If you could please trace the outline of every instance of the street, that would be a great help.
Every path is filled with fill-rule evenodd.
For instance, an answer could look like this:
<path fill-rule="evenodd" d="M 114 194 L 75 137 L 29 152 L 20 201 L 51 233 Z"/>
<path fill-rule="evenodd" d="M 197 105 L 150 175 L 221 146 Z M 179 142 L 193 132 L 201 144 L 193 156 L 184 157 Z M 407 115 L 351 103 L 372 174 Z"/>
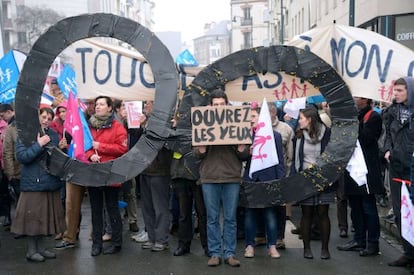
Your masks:
<path fill-rule="evenodd" d="M 193 240 L 190 255 L 176 257 L 171 254 L 178 244 L 176 236 L 171 236 L 169 251 L 159 252 L 152 252 L 148 250 L 143 250 L 139 244 L 131 240 L 127 222 L 124 222 L 123 248 L 119 254 L 94 257 L 90 256 L 92 242 L 88 240 L 91 228 L 89 198 L 85 197 L 82 209 L 83 218 L 82 222 L 79 242 L 76 248 L 69 248 L 63 251 L 54 250 L 57 254 L 57 259 L 49 260 L 43 263 L 32 263 L 25 260 L 26 244 L 24 239 L 14 239 L 12 235 L 0 226 L 0 274 L 4 275 L 21 274 L 56 274 L 60 275 L 91 274 L 162 274 L 170 275 L 197 274 L 305 274 L 409 274 L 409 270 L 404 268 L 389 267 L 387 263 L 401 256 L 401 249 L 392 237 L 382 234 L 380 242 L 381 255 L 374 257 L 360 257 L 357 252 L 341 252 L 336 249 L 337 245 L 352 239 L 350 235 L 348 238 L 340 238 L 337 223 L 335 205 L 331 205 L 330 211 L 331 223 L 331 240 L 330 244 L 331 260 L 320 260 L 320 241 L 312 241 L 312 248 L 315 258 L 312 260 L 304 259 L 302 242 L 297 235 L 290 234 L 293 224 L 288 220 L 286 232 L 286 250 L 278 250 L 281 254 L 281 259 L 270 259 L 264 246 L 258 246 L 255 250 L 255 257 L 251 259 L 243 258 L 244 245 L 243 240 L 239 240 L 236 255 L 241 261 L 241 267 L 237 268 L 222 264 L 218 267 L 207 267 L 208 258 L 204 256 L 199 240 Z M 140 207 L 138 211 L 140 228 L 144 228 Z M 47 241 L 49 247 L 53 247 L 56 242 L 52 236 Z M 301 216 L 299 207 L 294 207 L 294 213 L 297 219 Z"/>

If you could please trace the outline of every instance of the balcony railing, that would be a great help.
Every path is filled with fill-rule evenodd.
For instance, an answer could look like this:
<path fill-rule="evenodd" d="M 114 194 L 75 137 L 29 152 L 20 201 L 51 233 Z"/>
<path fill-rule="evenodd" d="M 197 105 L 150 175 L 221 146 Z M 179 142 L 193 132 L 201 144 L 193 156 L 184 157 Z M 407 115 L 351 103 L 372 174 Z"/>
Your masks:
<path fill-rule="evenodd" d="M 4 31 L 5 30 L 13 30 L 13 23 L 12 19 L 8 18 L 4 18 L 6 19 L 3 19 L 2 23 Z"/>
<path fill-rule="evenodd" d="M 252 24 L 252 19 L 251 17 L 249 18 L 241 18 L 241 26 L 251 26 Z"/>

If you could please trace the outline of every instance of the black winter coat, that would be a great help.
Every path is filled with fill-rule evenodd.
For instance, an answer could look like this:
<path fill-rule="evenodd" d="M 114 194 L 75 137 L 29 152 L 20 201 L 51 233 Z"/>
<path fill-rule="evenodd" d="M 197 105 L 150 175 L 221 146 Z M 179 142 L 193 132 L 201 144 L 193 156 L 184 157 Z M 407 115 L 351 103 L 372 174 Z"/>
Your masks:
<path fill-rule="evenodd" d="M 384 122 L 386 130 L 386 137 L 384 147 L 384 152 L 390 151 L 390 171 L 391 175 L 402 179 L 410 179 L 410 174 L 411 160 L 414 148 L 414 115 L 411 115 L 411 118 L 406 120 L 403 124 L 400 123 L 399 118 L 399 109 L 402 104 L 393 103 L 384 114 Z"/>
<path fill-rule="evenodd" d="M 368 186 L 358 186 L 356 182 L 350 177 L 348 172 L 345 172 L 344 180 L 345 180 L 344 190 L 346 195 L 361 195 L 368 194 L 368 189 L 370 194 L 384 194 L 384 189 L 383 182 L 381 178 L 381 174 L 379 154 L 378 141 L 382 131 L 382 120 L 380 115 L 374 111 L 373 111 L 365 117 L 368 112 L 373 109 L 369 106 L 359 111 L 359 135 L 358 139 L 360 143 L 368 170 L 367 178 Z"/>
<path fill-rule="evenodd" d="M 201 160 L 196 158 L 193 156 L 191 151 L 190 151 L 183 155 L 179 158 L 174 157 L 174 154 L 171 163 L 171 179 L 175 180 L 176 179 L 185 179 L 189 180 L 196 181 L 198 180 L 200 176 L 199 172 L 199 168 Z"/>

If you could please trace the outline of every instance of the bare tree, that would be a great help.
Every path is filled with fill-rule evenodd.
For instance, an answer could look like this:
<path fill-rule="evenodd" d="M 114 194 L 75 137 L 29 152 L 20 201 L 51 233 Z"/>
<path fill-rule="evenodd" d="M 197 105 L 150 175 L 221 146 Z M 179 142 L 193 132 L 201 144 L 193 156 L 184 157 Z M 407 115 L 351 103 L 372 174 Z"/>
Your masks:
<path fill-rule="evenodd" d="M 40 35 L 44 32 L 51 26 L 61 20 L 64 16 L 60 15 L 56 12 L 48 8 L 42 7 L 28 7 L 23 5 L 17 7 L 17 17 L 15 21 L 18 31 L 21 35 L 25 35 L 25 39 L 20 39 L 14 46 L 15 49 L 18 49 L 24 52 L 29 52 L 31 48 Z"/>

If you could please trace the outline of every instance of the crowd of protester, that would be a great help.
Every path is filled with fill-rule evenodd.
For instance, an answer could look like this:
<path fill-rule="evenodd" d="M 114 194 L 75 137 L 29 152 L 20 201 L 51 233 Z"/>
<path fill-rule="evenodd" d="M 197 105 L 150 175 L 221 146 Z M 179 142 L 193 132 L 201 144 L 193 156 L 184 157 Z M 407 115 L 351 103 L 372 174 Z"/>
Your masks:
<path fill-rule="evenodd" d="M 279 161 L 274 166 L 249 174 L 253 147 L 245 144 L 227 145 L 194 146 L 193 150 L 183 155 L 163 148 L 149 166 L 138 176 L 126 182 L 103 187 L 83 187 L 60 179 L 47 172 L 47 147 L 53 145 L 66 152 L 72 139 L 63 128 L 67 110 L 66 102 L 54 87 L 53 91 L 56 95 L 52 106 L 40 106 L 39 111 L 40 129 L 35 142 L 26 145 L 19 140 L 15 123 L 13 105 L 0 104 L 1 164 L 0 215 L 4 217 L 3 226 L 9 226 L 17 238 L 25 238 L 27 242 L 27 260 L 40 262 L 57 257 L 55 253 L 45 248 L 44 241 L 45 236 L 55 236 L 57 242 L 54 249 L 76 248 L 81 222 L 81 205 L 86 193 L 89 198 L 92 216 L 91 256 L 119 253 L 122 248 L 123 216 L 127 217 L 132 240 L 141 243 L 142 248 L 157 252 L 168 250 L 171 225 L 171 213 L 176 213 L 178 245 L 173 251 L 173 256 L 182 256 L 190 253 L 195 229 L 200 235 L 200 241 L 209 266 L 217 266 L 223 262 L 235 268 L 241 265 L 236 256 L 237 237 L 243 236 L 245 240 L 244 258 L 254 258 L 256 246 L 263 243 L 271 259 L 280 259 L 279 250 L 287 248 L 284 242 L 286 222 L 292 215 L 290 204 L 264 206 L 256 203 L 259 199 L 253 198 L 244 205 L 239 205 L 239 193 L 249 184 L 277 180 L 302 171 L 313 165 L 329 143 L 332 124 L 327 104 L 310 104 L 300 110 L 297 119 L 282 115 L 283 109 L 270 102 L 268 107 L 272 121 L 274 139 Z M 329 244 L 331 229 L 329 206 L 337 201 L 340 237 L 348 237 L 347 203 L 350 207 L 353 232 L 352 240 L 337 247 L 339 251 L 358 251 L 361 257 L 379 255 L 380 224 L 377 206 L 390 201 L 394 215 L 389 217 L 401 231 L 401 183 L 394 179 L 410 180 L 414 142 L 414 78 L 405 77 L 394 81 L 394 103 L 377 111 L 371 99 L 354 97 L 359 119 L 358 139 L 368 171 L 366 184 L 360 185 L 347 170 L 331 188 L 296 203 L 301 209 L 300 222 L 294 230 L 303 240 L 303 258 L 314 259 L 310 243 L 316 233 L 321 241 L 320 259 L 330 260 Z M 85 114 L 93 139 L 92 148 L 84 154 L 90 163 L 106 162 L 121 156 L 131 148 L 145 131 L 147 119 L 152 115 L 152 101 L 146 101 L 140 129 L 128 129 L 125 102 L 100 95 L 93 100 L 87 100 Z M 414 247 L 402 238 L 404 254 L 388 265 L 414 267 Z M 211 91 L 210 106 L 218 107 L 230 104 L 224 90 Z M 254 138 L 261 109 L 257 103 L 250 104 L 252 134 Z M 137 223 L 137 200 L 141 200 L 144 227 L 140 229 Z M 127 209 L 120 210 L 119 201 L 126 201 Z M 12 217 L 12 201 L 18 202 Z M 174 127 L 178 118 L 174 118 L 170 127 Z M 171 211 L 171 204 L 180 211 Z M 103 243 L 110 241 L 110 245 L 104 247 Z"/>

